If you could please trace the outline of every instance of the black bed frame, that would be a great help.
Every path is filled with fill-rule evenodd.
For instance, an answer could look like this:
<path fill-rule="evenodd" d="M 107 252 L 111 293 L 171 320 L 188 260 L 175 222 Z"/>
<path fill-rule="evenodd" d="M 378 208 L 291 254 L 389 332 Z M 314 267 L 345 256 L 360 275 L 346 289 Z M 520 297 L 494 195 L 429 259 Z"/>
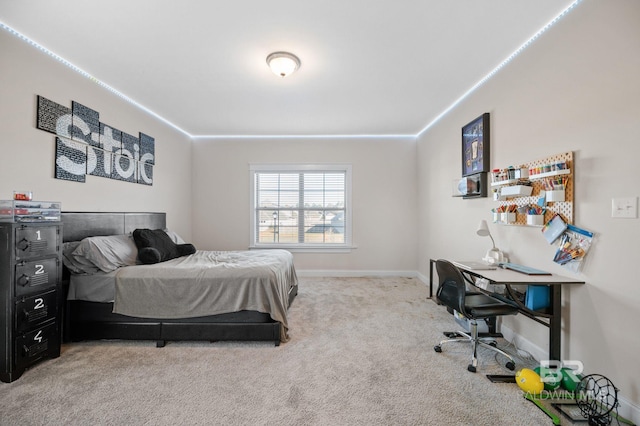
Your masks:
<path fill-rule="evenodd" d="M 198 340 L 219 341 L 226 340 L 249 341 L 273 341 L 277 347 L 280 343 L 281 324 L 271 318 L 268 314 L 255 311 L 242 311 L 203 317 L 180 319 L 153 319 L 132 317 L 113 313 L 113 303 L 101 303 L 72 300 L 67 302 L 64 317 L 64 341 L 98 340 L 103 339 L 155 340 L 157 347 L 163 347 L 167 341 Z M 126 234 L 138 228 L 161 229 L 166 228 L 166 213 L 94 212 L 62 212 L 63 230 L 63 242 L 78 241 L 90 236 L 100 236 Z M 289 306 L 297 294 L 299 288 L 295 285 L 289 289 Z M 65 267 L 63 275 L 63 284 L 67 290 L 69 274 Z"/>

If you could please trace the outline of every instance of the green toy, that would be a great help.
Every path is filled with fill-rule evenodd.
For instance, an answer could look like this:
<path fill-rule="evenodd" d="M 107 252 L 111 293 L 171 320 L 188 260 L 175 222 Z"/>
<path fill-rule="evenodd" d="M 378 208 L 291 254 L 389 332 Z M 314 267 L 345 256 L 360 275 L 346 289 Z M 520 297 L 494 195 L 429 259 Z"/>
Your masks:
<path fill-rule="evenodd" d="M 562 387 L 571 392 L 575 391 L 578 384 L 582 378 L 581 374 L 577 374 L 571 369 L 566 367 L 561 369 L 562 377 L 561 381 Z"/>
<path fill-rule="evenodd" d="M 544 385 L 544 389 L 548 391 L 552 391 L 558 388 L 561 384 L 562 378 L 565 376 L 561 376 L 561 373 L 551 369 L 544 367 L 538 366 L 533 370 L 538 374 L 539 374 Z"/>

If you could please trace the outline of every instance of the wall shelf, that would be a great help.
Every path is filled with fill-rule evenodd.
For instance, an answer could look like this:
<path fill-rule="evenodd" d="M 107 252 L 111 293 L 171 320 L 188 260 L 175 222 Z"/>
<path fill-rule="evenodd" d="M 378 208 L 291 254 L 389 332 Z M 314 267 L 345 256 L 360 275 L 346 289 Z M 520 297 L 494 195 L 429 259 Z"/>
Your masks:
<path fill-rule="evenodd" d="M 499 187 L 518 183 L 522 179 L 506 179 L 508 180 L 504 180 L 493 182 L 491 183 L 491 187 Z"/>
<path fill-rule="evenodd" d="M 569 169 L 564 169 L 560 170 L 553 171 L 537 174 L 531 175 L 529 176 L 529 180 L 535 180 L 544 179 L 544 178 L 571 174 L 572 171 Z"/>

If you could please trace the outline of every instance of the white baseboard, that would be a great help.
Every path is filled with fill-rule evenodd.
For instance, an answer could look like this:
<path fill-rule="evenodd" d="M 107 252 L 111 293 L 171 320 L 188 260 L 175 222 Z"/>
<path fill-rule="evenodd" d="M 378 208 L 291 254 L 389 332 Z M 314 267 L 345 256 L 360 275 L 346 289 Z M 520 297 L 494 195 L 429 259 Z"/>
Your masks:
<path fill-rule="evenodd" d="M 512 342 L 519 350 L 523 350 L 527 352 L 537 360 L 545 360 L 549 358 L 549 354 L 547 350 L 540 347 L 524 337 L 516 333 L 511 329 L 503 324 L 500 324 L 500 331 L 508 342 Z"/>
<path fill-rule="evenodd" d="M 413 278 L 417 277 L 417 271 L 404 271 L 364 270 L 302 270 L 296 270 L 297 275 L 301 277 L 375 277 L 404 277 Z"/>

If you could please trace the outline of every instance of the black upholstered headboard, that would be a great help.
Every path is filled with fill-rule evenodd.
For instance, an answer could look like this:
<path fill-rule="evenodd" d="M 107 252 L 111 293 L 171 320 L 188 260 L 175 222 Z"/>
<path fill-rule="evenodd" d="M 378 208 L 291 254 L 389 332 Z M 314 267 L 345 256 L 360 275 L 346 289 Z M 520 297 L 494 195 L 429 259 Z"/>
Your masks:
<path fill-rule="evenodd" d="M 138 228 L 161 229 L 166 228 L 166 213 L 140 212 L 62 212 L 63 232 L 63 242 L 74 241 L 78 241 L 90 236 L 102 236 L 127 234 Z"/>

